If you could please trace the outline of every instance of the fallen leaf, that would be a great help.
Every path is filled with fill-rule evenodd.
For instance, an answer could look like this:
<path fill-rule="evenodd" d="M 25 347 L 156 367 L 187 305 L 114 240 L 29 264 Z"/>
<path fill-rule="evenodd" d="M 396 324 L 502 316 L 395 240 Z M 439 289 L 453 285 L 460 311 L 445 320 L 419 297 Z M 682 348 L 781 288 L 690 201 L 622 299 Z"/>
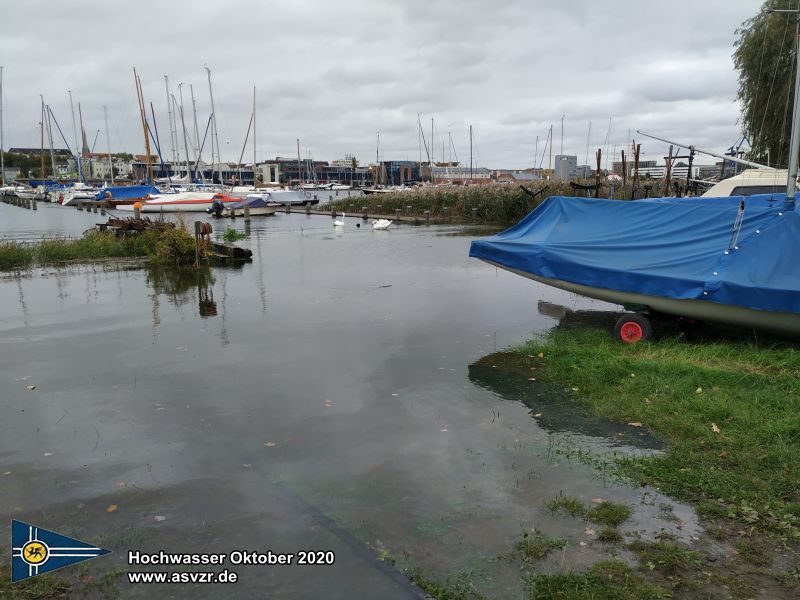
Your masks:
<path fill-rule="evenodd" d="M 698 387 L 695 391 L 696 394 L 701 394 L 703 391 L 702 387 Z"/>
<path fill-rule="evenodd" d="M 606 500 L 601 498 L 594 498 L 593 500 L 592 498 L 592 503 L 599 504 L 606 502 Z"/>
<path fill-rule="evenodd" d="M 711 427 L 712 432 L 716 433 L 720 433 L 720 429 L 719 428 L 716 424 L 712 422 Z"/>
<path fill-rule="evenodd" d="M 630 376 L 631 378 L 635 378 L 635 374 L 633 373 L 631 373 Z"/>
<path fill-rule="evenodd" d="M 246 468 L 250 468 L 252 465 L 249 463 L 244 463 L 243 465 L 242 463 L 242 467 Z"/>
<path fill-rule="evenodd" d="M 12 472 L 11 471 L 7 471 L 2 474 L 2 475 L 6 476 L 11 475 Z"/>
<path fill-rule="evenodd" d="M 264 446 L 269 447 L 275 447 L 276 445 L 276 443 L 272 442 L 266 442 L 265 441 Z"/>
<path fill-rule="evenodd" d="M 541 417 L 542 415 L 542 413 L 537 413 L 532 416 L 536 417 Z"/>
<path fill-rule="evenodd" d="M 540 352 L 539 354 L 538 352 L 538 357 L 540 358 L 544 358 L 544 353 Z"/>
<path fill-rule="evenodd" d="M 571 389 L 576 392 L 580 390 L 579 389 L 578 387 L 572 387 Z"/>
<path fill-rule="evenodd" d="M 585 534 L 588 535 L 593 535 L 595 534 L 595 530 L 592 528 L 587 527 L 585 530 Z"/>
<path fill-rule="evenodd" d="M 534 378 L 530 378 L 527 380 L 532 381 L 536 381 L 536 379 Z"/>
<path fill-rule="evenodd" d="M 579 544 L 581 546 L 585 546 L 588 544 L 584 541 L 580 541 Z"/>
<path fill-rule="evenodd" d="M 112 504 L 108 506 L 106 510 L 107 513 L 111 513 L 115 512 L 118 508 L 119 507 L 115 504 Z"/>
<path fill-rule="evenodd" d="M 444 429 L 440 429 L 440 432 L 446 432 L 449 430 L 446 428 L 442 428 Z"/>
<path fill-rule="evenodd" d="M 400 394 L 394 393 L 392 393 L 392 397 L 398 397 L 399 395 Z"/>
<path fill-rule="evenodd" d="M 642 427 L 642 423 L 640 422 L 629 422 L 628 425 L 634 427 Z"/>
<path fill-rule="evenodd" d="M 46 457 L 52 456 L 53 453 L 49 452 L 45 452 L 44 455 Z"/>
<path fill-rule="evenodd" d="M 652 404 L 652 401 L 650 399 L 646 398 L 644 400 L 646 404 Z"/>
<path fill-rule="evenodd" d="M 718 454 L 719 459 L 720 458 L 727 458 L 728 454 L 726 451 L 723 451 Z"/>
<path fill-rule="evenodd" d="M 25 387 L 27 390 L 31 390 L 31 391 L 36 389 L 36 386 L 34 385 L 29 385 Z"/>
<path fill-rule="evenodd" d="M 153 517 L 156 522 L 161 522 L 167 519 L 166 518 L 166 517 L 161 515 L 157 515 Z"/>

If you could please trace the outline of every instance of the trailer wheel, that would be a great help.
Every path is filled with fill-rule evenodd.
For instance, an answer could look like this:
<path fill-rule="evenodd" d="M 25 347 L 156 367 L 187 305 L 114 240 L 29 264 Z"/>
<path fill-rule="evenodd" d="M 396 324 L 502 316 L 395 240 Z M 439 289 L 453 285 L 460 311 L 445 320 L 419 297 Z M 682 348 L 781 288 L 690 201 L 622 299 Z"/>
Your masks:
<path fill-rule="evenodd" d="M 615 326 L 614 332 L 616 338 L 625 343 L 630 344 L 645 340 L 649 340 L 652 336 L 653 327 L 650 321 L 646 316 L 636 313 L 626 314 L 619 318 Z"/>

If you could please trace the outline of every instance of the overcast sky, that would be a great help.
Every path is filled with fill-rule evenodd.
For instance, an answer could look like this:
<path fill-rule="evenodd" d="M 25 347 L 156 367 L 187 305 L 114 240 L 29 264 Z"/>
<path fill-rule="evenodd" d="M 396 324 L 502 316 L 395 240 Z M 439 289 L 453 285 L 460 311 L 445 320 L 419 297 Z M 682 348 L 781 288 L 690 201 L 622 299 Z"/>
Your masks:
<path fill-rule="evenodd" d="M 296 155 L 296 138 L 300 138 L 302 156 L 329 161 L 354 153 L 361 163 L 374 162 L 379 131 L 381 160 L 419 158 L 417 113 L 428 136 L 434 118 L 434 159 L 450 158 L 449 131 L 459 160 L 469 162 L 468 125 L 473 124 L 475 166 L 524 168 L 540 163 L 550 125 L 554 126 L 554 154 L 561 150 L 561 118 L 565 115 L 563 150 L 585 162 L 589 129 L 590 164 L 597 147 L 620 151 L 637 129 L 722 152 L 740 137 L 737 77 L 731 60 L 736 28 L 759 9 L 762 0 L 677 0 L 666 4 L 633 0 L 575 0 L 568 2 L 529 0 L 362 0 L 267 2 L 228 0 L 110 2 L 106 0 L 5 2 L 1 7 L 0 62 L 4 67 L 5 146 L 39 146 L 39 93 L 50 104 L 71 146 L 74 142 L 67 90 L 80 105 L 90 146 L 99 130 L 95 151 L 106 151 L 102 105 L 107 105 L 112 151 L 144 152 L 132 69 L 135 65 L 142 79 L 145 101 L 154 105 L 163 149 L 170 155 L 164 75 L 168 75 L 177 97 L 177 84 L 183 82 L 187 126 L 194 137 L 188 83 L 195 89 L 201 138 L 211 111 L 205 65 L 211 67 L 222 159 L 238 160 L 252 110 L 253 85 L 257 87 L 257 159 Z M 643 159 L 663 157 L 665 146 L 642 138 Z M 252 144 L 243 159 L 252 162 Z M 210 158 L 208 142 L 202 157 Z"/>

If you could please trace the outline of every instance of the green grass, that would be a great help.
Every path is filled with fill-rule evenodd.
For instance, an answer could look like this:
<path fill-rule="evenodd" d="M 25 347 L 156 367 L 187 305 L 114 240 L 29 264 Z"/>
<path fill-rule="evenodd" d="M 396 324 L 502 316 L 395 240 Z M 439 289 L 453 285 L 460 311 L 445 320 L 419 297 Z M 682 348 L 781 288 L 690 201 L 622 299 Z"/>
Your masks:
<path fill-rule="evenodd" d="M 604 501 L 590 508 L 585 505 L 576 497 L 562 495 L 547 502 L 546 507 L 553 512 L 559 512 L 576 517 L 612 528 L 616 528 L 630 518 L 632 511 L 628 505 L 611 501 Z"/>
<path fill-rule="evenodd" d="M 540 560 L 544 558 L 552 552 L 564 548 L 567 544 L 567 540 L 560 538 L 552 538 L 545 535 L 536 529 L 531 532 L 524 532 L 515 544 L 514 549 L 525 563 L 532 563 Z"/>
<path fill-rule="evenodd" d="M 586 506 L 578 499 L 573 496 L 564 496 L 562 495 L 547 502 L 546 507 L 553 512 L 561 512 L 574 517 L 585 518 L 587 510 Z"/>
<path fill-rule="evenodd" d="M 484 596 L 478 592 L 472 581 L 472 574 L 468 572 L 460 572 L 452 575 L 442 581 L 434 579 L 424 574 L 420 571 L 415 570 L 407 573 L 412 584 L 416 585 L 422 589 L 432 598 L 439 600 L 484 600 Z"/>
<path fill-rule="evenodd" d="M 643 567 L 652 570 L 656 570 L 666 575 L 675 575 L 688 571 L 697 565 L 699 560 L 698 555 L 680 543 L 670 541 L 654 542 L 649 543 L 637 541 L 628 546 L 638 554 Z"/>
<path fill-rule="evenodd" d="M 554 331 L 545 341 L 534 341 L 519 350 L 524 357 L 544 354 L 544 358 L 528 359 L 537 366 L 538 377 L 579 389 L 579 398 L 594 414 L 626 423 L 638 423 L 669 442 L 664 455 L 621 459 L 620 471 L 639 482 L 653 485 L 672 497 L 694 502 L 704 515 L 736 519 L 740 523 L 800 534 L 800 498 L 797 485 L 800 460 L 800 352 L 793 346 L 763 346 L 753 343 L 730 341 L 695 343 L 676 338 L 631 345 L 617 343 L 607 330 L 575 329 Z"/>
<path fill-rule="evenodd" d="M 120 594 L 118 582 L 124 573 L 117 569 L 98 575 L 92 572 L 89 565 L 79 565 L 70 572 L 50 573 L 40 575 L 12 584 L 10 560 L 7 554 L 0 552 L 0 598 L 11 600 L 53 600 L 67 598 L 80 598 L 84 597 L 103 598 L 109 600 L 118 598 Z"/>
<path fill-rule="evenodd" d="M 237 241 L 247 238 L 247 234 L 232 227 L 227 227 L 223 234 L 224 241 L 231 243 Z"/>
<path fill-rule="evenodd" d="M 619 530 L 615 527 L 603 527 L 598 534 L 597 539 L 603 543 L 614 544 L 620 543 L 623 541 L 623 537 Z"/>
<path fill-rule="evenodd" d="M 529 577 L 530 600 L 659 600 L 669 597 L 666 591 L 647 582 L 620 561 L 611 560 L 596 563 L 584 573 L 571 571 L 554 574 L 534 574 Z"/>
<path fill-rule="evenodd" d="M 143 233 L 120 236 L 98 231 L 89 231 L 80 238 L 48 238 L 32 244 L 25 244 L 14 242 L 0 242 L 0 270 L 10 270 L 28 268 L 39 265 L 55 265 L 70 262 L 92 260 L 103 258 L 148 257 L 155 262 L 181 264 L 191 263 L 194 259 L 194 238 L 180 226 L 159 231 L 151 230 Z"/>

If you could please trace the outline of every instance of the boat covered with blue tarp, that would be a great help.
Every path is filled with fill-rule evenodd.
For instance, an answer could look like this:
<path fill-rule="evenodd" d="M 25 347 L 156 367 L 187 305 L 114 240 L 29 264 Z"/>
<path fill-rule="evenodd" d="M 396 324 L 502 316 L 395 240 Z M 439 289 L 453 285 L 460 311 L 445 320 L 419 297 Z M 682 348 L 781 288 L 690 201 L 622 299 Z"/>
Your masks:
<path fill-rule="evenodd" d="M 656 312 L 782 331 L 789 327 L 795 335 L 800 333 L 800 213 L 794 203 L 786 203 L 784 193 L 718 198 L 662 198 L 630 202 L 567 197 L 550 197 L 515 226 L 495 236 L 471 242 L 470 256 L 547 284 L 619 304 L 643 305 Z"/>
<path fill-rule="evenodd" d="M 135 186 L 109 186 L 101 189 L 96 196 L 97 201 L 106 199 L 105 193 L 111 193 L 111 200 L 124 200 L 141 199 L 148 195 L 152 196 L 162 194 L 154 185 L 137 185 Z"/>

